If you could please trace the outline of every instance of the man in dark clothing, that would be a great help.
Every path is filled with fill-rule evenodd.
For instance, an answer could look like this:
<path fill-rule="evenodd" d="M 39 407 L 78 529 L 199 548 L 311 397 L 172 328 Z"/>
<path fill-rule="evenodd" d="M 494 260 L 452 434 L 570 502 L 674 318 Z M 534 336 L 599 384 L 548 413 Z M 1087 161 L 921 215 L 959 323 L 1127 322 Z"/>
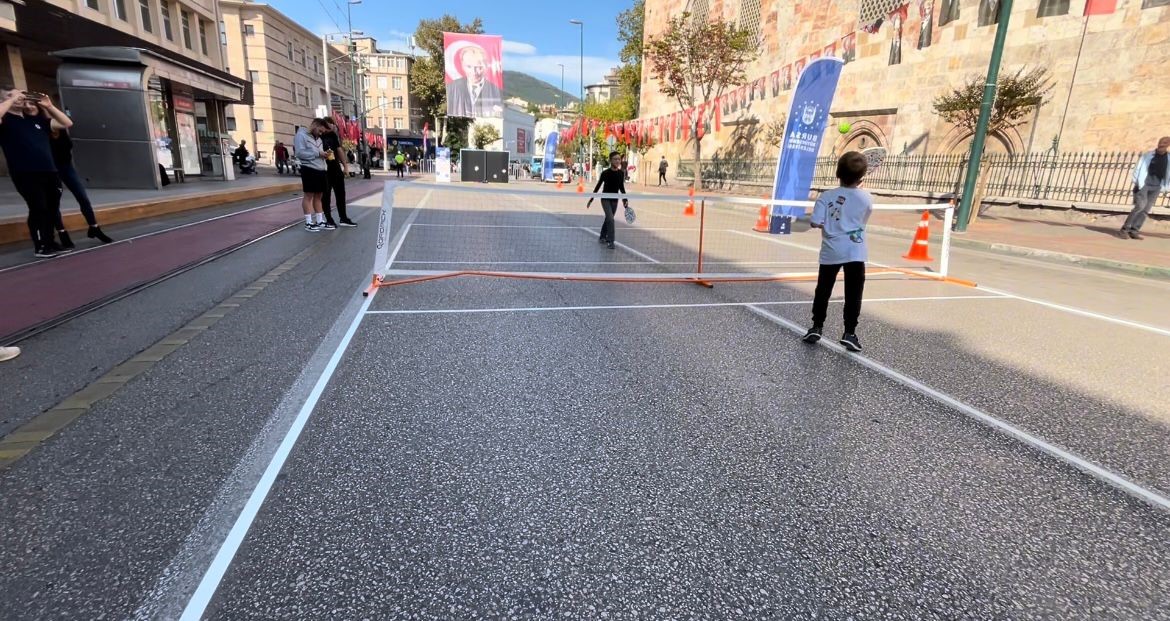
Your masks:
<path fill-rule="evenodd" d="M 346 202 L 345 178 L 348 173 L 348 167 L 342 149 L 336 125 L 332 118 L 327 117 L 327 132 L 321 135 L 321 140 L 325 151 L 331 155 L 326 160 L 328 186 L 322 198 L 322 207 L 326 221 L 324 226 L 327 230 L 336 229 L 338 225 L 345 227 L 353 227 L 357 225 L 348 218 Z M 337 204 L 338 220 L 333 219 L 331 204 L 331 195 L 336 197 Z"/>
<path fill-rule="evenodd" d="M 14 186 L 25 201 L 29 209 L 28 226 L 34 246 L 34 254 L 38 257 L 51 257 L 63 249 L 54 242 L 54 218 L 51 212 L 54 201 L 59 201 L 60 189 L 58 174 L 50 145 L 51 122 L 55 121 L 66 130 L 73 125 L 71 119 L 55 107 L 47 95 L 10 89 L 0 100 L 0 145 L 8 164 L 9 174 Z M 66 242 L 69 236 L 65 233 L 62 238 Z"/>
<path fill-rule="evenodd" d="M 279 174 L 284 174 L 286 169 L 288 166 L 289 153 L 287 148 L 281 141 L 277 141 L 274 148 L 274 157 L 277 170 Z"/>
<path fill-rule="evenodd" d="M 1132 174 L 1134 202 L 1134 207 L 1122 227 L 1119 236 L 1124 239 L 1144 239 L 1139 230 L 1144 224 L 1149 213 L 1161 192 L 1170 192 L 1170 164 L 1168 164 L 1168 150 L 1170 150 L 1170 135 L 1160 139 L 1155 150 L 1142 154 Z"/>
<path fill-rule="evenodd" d="M 246 140 L 241 140 L 241 141 L 237 148 L 233 154 L 233 158 L 237 166 L 243 164 L 249 154 L 249 152 L 246 147 Z"/>
<path fill-rule="evenodd" d="M 661 186 L 666 184 L 666 175 L 668 167 L 668 163 L 665 157 L 666 156 L 662 156 L 658 165 L 658 185 Z"/>
<path fill-rule="evenodd" d="M 595 195 L 600 188 L 604 194 L 626 193 L 624 185 L 624 174 L 621 168 L 621 156 L 616 152 L 612 152 L 609 159 L 610 167 L 602 172 L 593 191 Z M 617 207 L 617 199 L 609 198 L 602 198 L 602 204 L 605 215 L 605 219 L 600 234 L 599 243 L 606 243 L 609 249 L 615 249 L 615 222 L 614 217 Z M 590 198 L 587 204 L 587 208 L 591 206 L 594 199 Z M 628 206 L 628 199 L 623 199 L 624 206 Z"/>

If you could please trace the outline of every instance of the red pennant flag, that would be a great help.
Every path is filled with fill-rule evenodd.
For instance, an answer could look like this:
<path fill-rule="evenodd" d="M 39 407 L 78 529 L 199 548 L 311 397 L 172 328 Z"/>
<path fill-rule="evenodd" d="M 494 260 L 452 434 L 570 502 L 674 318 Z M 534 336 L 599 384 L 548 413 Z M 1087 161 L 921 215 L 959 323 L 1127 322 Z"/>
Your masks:
<path fill-rule="evenodd" d="M 716 99 L 714 106 L 713 115 L 714 119 L 713 124 L 713 128 L 716 133 L 722 130 L 722 116 L 721 112 L 722 108 L 722 95 Z"/>
<path fill-rule="evenodd" d="M 705 103 L 698 106 L 698 111 L 695 130 L 697 139 L 700 140 L 704 137 L 705 131 L 704 123 L 707 104 Z"/>

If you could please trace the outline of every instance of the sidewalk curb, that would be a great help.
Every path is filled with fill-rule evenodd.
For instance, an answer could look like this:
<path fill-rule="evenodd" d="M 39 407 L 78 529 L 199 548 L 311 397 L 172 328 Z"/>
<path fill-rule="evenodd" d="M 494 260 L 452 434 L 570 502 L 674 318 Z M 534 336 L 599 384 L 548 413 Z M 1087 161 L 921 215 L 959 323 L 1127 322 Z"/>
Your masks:
<path fill-rule="evenodd" d="M 951 242 L 954 246 L 976 250 L 1029 258 L 1059 264 L 1072 264 L 1077 266 L 1108 271 L 1120 272 L 1147 277 L 1170 280 L 1170 267 L 1163 267 L 1060 252 L 1007 244 L 967 239 L 952 234 Z M 871 225 L 866 229 L 881 235 L 905 237 L 906 230 L 888 227 Z M 939 241 L 932 236 L 932 242 Z"/>
<path fill-rule="evenodd" d="M 95 207 L 95 211 L 99 224 L 105 225 L 165 215 L 250 199 L 266 197 L 300 190 L 300 182 L 291 181 L 269 186 L 174 196 L 151 201 L 132 201 Z M 0 244 L 27 241 L 29 236 L 26 219 L 20 216 L 0 218 Z M 72 212 L 62 215 L 67 231 L 84 231 L 88 226 L 80 212 Z"/>

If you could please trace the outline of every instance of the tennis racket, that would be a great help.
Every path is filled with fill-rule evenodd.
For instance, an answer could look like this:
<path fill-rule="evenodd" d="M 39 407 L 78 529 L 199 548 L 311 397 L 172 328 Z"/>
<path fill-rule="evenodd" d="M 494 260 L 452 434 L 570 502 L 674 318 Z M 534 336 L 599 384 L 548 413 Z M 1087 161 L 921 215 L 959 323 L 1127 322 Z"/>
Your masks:
<path fill-rule="evenodd" d="M 636 220 L 636 215 L 632 207 L 627 204 L 624 210 L 624 216 L 627 224 L 634 224 Z"/>
<path fill-rule="evenodd" d="M 875 171 L 881 167 L 887 154 L 887 149 L 883 147 L 873 147 L 862 150 L 861 153 L 867 159 L 867 175 L 872 175 Z"/>

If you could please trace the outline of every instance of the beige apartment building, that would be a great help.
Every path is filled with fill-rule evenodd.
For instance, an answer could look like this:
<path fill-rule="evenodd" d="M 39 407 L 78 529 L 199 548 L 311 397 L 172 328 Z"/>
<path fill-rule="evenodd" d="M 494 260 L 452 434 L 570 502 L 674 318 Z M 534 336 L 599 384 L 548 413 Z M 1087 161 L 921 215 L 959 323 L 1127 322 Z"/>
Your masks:
<path fill-rule="evenodd" d="M 290 146 L 297 127 L 305 125 L 331 106 L 334 111 L 349 116 L 355 114 L 353 66 L 343 47 L 323 44 L 322 36 L 329 33 L 314 33 L 293 21 L 270 5 L 239 0 L 221 0 L 219 4 L 222 15 L 221 40 L 224 45 L 227 71 L 251 83 L 253 96 L 251 105 L 233 105 L 228 110 L 227 131 L 236 143 L 246 139 L 249 150 L 262 162 L 271 162 L 273 149 L 278 140 Z"/>
<path fill-rule="evenodd" d="M 68 110 L 76 123 L 72 131 L 78 168 L 91 187 L 160 187 L 159 166 L 179 177 L 185 175 L 226 176 L 222 154 L 225 105 L 246 100 L 249 94 L 245 81 L 226 73 L 216 34 L 221 12 L 215 0 L 0 0 L 0 85 L 49 93 Z"/>
<path fill-rule="evenodd" d="M 363 71 L 362 86 L 364 93 L 364 108 L 367 127 L 376 129 L 386 127 L 388 136 L 400 136 L 405 137 L 421 132 L 421 112 L 410 94 L 409 74 L 414 60 L 411 55 L 403 52 L 379 49 L 375 39 L 367 37 L 353 39 Z"/>

